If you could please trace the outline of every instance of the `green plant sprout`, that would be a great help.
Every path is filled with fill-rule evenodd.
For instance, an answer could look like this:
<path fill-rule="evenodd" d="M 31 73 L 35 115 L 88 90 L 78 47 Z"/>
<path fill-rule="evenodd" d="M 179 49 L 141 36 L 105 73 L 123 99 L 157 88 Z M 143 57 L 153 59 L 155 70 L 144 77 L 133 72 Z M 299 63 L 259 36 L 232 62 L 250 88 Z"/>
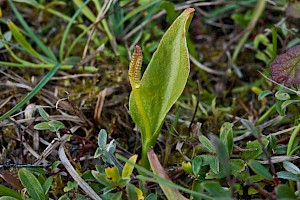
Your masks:
<path fill-rule="evenodd" d="M 39 108 L 38 109 L 39 113 L 41 116 L 46 122 L 41 122 L 35 125 L 34 128 L 34 129 L 39 130 L 48 130 L 52 132 L 54 132 L 59 135 L 59 130 L 66 127 L 64 125 L 62 122 L 55 120 L 50 120 L 49 114 L 41 107 Z"/>
<path fill-rule="evenodd" d="M 156 141 L 161 129 L 164 120 L 168 112 L 181 94 L 186 84 L 190 68 L 187 44 L 186 39 L 187 30 L 191 21 L 194 12 L 194 8 L 188 8 L 176 19 L 164 35 L 145 72 L 141 80 L 140 79 L 140 74 L 142 63 L 142 49 L 138 46 L 135 47 L 133 56 L 129 68 L 129 80 L 132 87 L 132 90 L 129 101 L 129 111 L 132 118 L 135 123 L 140 130 L 142 138 L 142 165 L 148 169 L 149 165 L 147 157 L 147 153 L 150 147 L 155 145 Z"/>

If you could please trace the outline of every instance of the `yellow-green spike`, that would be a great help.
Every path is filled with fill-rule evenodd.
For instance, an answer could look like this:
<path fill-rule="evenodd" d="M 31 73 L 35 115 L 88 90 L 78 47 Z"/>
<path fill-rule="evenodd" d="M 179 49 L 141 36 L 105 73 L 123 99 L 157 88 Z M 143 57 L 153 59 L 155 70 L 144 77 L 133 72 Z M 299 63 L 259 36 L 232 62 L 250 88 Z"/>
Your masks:
<path fill-rule="evenodd" d="M 140 76 L 141 69 L 142 65 L 142 51 L 140 46 L 136 45 L 134 49 L 134 53 L 133 53 L 131 61 L 129 67 L 129 80 L 132 87 L 133 88 L 139 88 Z"/>

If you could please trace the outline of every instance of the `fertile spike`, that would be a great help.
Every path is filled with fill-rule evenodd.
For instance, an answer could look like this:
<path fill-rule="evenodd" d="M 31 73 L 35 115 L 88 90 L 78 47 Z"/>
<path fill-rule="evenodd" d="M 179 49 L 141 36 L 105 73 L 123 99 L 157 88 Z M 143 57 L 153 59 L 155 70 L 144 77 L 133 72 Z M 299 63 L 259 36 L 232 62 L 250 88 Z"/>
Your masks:
<path fill-rule="evenodd" d="M 142 65 L 142 51 L 140 46 L 136 45 L 134 49 L 134 53 L 133 53 L 131 61 L 129 67 L 129 80 L 132 87 L 139 88 L 140 76 L 141 69 Z"/>

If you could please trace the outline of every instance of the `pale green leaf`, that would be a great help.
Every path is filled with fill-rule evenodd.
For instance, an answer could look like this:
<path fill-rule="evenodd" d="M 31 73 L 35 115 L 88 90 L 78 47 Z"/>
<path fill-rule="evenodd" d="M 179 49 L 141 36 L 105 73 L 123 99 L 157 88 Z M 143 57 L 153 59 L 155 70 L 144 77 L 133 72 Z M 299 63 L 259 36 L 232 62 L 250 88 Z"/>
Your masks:
<path fill-rule="evenodd" d="M 233 129 L 232 131 L 233 124 L 229 123 L 230 122 L 225 122 L 222 126 L 220 132 L 220 138 L 223 144 L 226 146 L 229 157 L 231 156 L 233 148 Z"/>
<path fill-rule="evenodd" d="M 49 121 L 49 114 L 41 107 L 39 107 L 38 110 L 39 113 L 44 120 Z"/>
<path fill-rule="evenodd" d="M 299 103 L 300 101 L 300 100 L 288 100 L 284 101 L 281 105 L 281 109 L 283 110 L 286 109 L 287 106 L 291 104 Z"/>
<path fill-rule="evenodd" d="M 122 198 L 122 192 L 120 191 L 121 192 L 117 192 L 112 195 L 111 199 L 117 200 L 121 200 Z"/>
<path fill-rule="evenodd" d="M 36 124 L 34 127 L 34 129 L 39 130 L 49 130 L 50 129 L 49 122 L 43 122 Z"/>
<path fill-rule="evenodd" d="M 288 100 L 291 98 L 289 94 L 285 92 L 281 91 L 279 91 L 275 93 L 275 97 L 279 100 L 283 101 Z"/>
<path fill-rule="evenodd" d="M 105 129 L 101 129 L 98 135 L 98 144 L 99 148 L 104 149 L 107 142 L 107 133 Z"/>
<path fill-rule="evenodd" d="M 48 123 L 49 125 L 49 130 L 53 132 L 56 132 L 61 129 L 65 127 L 63 123 L 59 121 L 55 120 L 53 120 Z"/>
<path fill-rule="evenodd" d="M 276 173 L 278 177 L 278 178 L 283 179 L 295 181 L 298 181 L 299 183 L 300 179 L 300 178 L 296 176 L 298 175 L 296 175 L 290 172 L 286 171 L 281 171 Z"/>
<path fill-rule="evenodd" d="M 199 140 L 204 147 L 210 152 L 215 152 L 215 148 L 214 147 L 211 143 L 210 141 L 206 136 L 202 135 L 200 137 L 199 135 Z"/>
<path fill-rule="evenodd" d="M 294 174 L 300 174 L 300 169 L 294 164 L 288 161 L 284 161 L 283 163 L 283 167 L 289 172 L 293 173 Z"/>
<path fill-rule="evenodd" d="M 258 97 L 258 100 L 262 100 L 263 98 L 273 93 L 269 90 L 265 90 L 261 92 Z"/>
<path fill-rule="evenodd" d="M 133 166 L 128 163 L 127 162 L 124 166 L 122 173 L 122 178 L 130 178 L 131 173 L 132 174 L 134 167 L 135 166 Z M 130 161 L 134 163 L 136 163 L 137 157 L 137 155 L 134 155 L 130 157 L 129 160 Z"/>
<path fill-rule="evenodd" d="M 203 165 L 203 160 L 200 156 L 196 156 L 196 158 L 195 156 L 191 162 L 192 166 L 192 171 L 194 175 L 198 175 L 198 173 L 199 173 L 202 166 L 203 166 L 202 163 Z M 189 161 L 188 163 L 190 163 Z"/>

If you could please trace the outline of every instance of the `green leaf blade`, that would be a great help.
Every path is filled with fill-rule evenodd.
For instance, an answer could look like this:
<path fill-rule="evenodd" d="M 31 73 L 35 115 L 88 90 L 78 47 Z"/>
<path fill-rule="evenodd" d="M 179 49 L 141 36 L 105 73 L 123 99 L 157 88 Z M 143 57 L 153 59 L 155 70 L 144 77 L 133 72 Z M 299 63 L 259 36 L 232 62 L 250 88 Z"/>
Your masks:
<path fill-rule="evenodd" d="M 22 199 L 22 195 L 15 191 L 11 189 L 0 184 L 0 195 L 1 197 L 8 196 L 12 198 L 16 198 L 16 199 L 20 200 Z"/>
<path fill-rule="evenodd" d="M 248 166 L 257 174 L 266 179 L 270 181 L 274 179 L 273 178 L 269 171 L 261 164 L 257 161 L 255 160 L 251 160 L 248 162 Z"/>
<path fill-rule="evenodd" d="M 295 199 L 297 198 L 294 193 L 292 189 L 287 185 L 283 184 L 281 184 L 277 186 L 275 190 L 276 194 L 279 199 L 286 200 L 291 199 Z"/>
<path fill-rule="evenodd" d="M 22 169 L 20 169 L 18 174 L 20 179 L 22 183 L 27 189 L 27 191 L 32 198 L 38 200 L 45 200 L 45 196 L 44 191 L 41 185 L 36 177 L 30 172 L 24 168 Z"/>
<path fill-rule="evenodd" d="M 128 163 L 127 162 L 124 166 L 122 173 L 122 178 L 126 178 L 130 179 L 130 175 L 132 174 L 134 167 L 135 166 L 133 166 Z M 134 163 L 136 163 L 137 157 L 137 155 L 134 155 L 130 157 L 129 160 L 130 161 Z"/>

